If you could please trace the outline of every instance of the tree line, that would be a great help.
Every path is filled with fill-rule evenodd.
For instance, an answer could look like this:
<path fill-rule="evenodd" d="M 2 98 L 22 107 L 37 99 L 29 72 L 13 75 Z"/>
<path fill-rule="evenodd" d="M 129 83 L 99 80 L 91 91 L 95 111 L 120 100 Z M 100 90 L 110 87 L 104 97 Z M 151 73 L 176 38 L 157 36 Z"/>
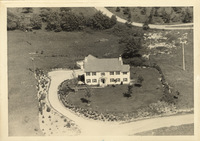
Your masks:
<path fill-rule="evenodd" d="M 7 29 L 10 30 L 20 29 L 23 30 L 27 27 L 30 27 L 34 29 L 40 29 L 42 28 L 42 24 L 45 23 L 45 28 L 46 30 L 58 32 L 63 31 L 77 31 L 82 30 L 87 27 L 88 27 L 95 30 L 102 30 L 111 28 L 115 25 L 117 20 L 115 16 L 109 17 L 103 14 L 102 12 L 98 11 L 90 17 L 85 17 L 83 13 L 76 14 L 71 11 L 70 8 L 60 8 L 60 11 L 56 12 L 52 12 L 49 8 L 43 8 L 40 14 L 33 14 L 29 17 L 26 16 L 26 14 L 32 12 L 32 9 L 31 11 L 29 7 L 27 10 L 23 10 L 24 16 L 18 17 L 13 15 L 12 13 L 8 13 Z"/>

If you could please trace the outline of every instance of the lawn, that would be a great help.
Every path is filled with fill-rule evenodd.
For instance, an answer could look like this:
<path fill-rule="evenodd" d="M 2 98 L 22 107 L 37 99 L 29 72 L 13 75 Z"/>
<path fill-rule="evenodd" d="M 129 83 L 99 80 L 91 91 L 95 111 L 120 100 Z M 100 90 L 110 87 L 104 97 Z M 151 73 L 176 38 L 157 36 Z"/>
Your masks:
<path fill-rule="evenodd" d="M 91 93 L 92 95 L 89 100 L 91 101 L 89 106 L 81 101 L 81 98 L 84 98 L 85 92 L 85 90 L 78 90 L 80 91 L 74 93 L 70 93 L 68 97 L 68 102 L 78 107 L 85 108 L 105 114 L 106 113 L 111 113 L 116 114 L 120 116 L 123 113 L 127 113 L 125 114 L 131 113 L 135 111 L 140 108 L 142 108 L 149 105 L 149 104 L 157 102 L 162 96 L 162 87 L 161 82 L 157 79 L 159 78 L 159 74 L 155 69 L 151 68 L 136 68 L 132 67 L 131 70 L 131 77 L 136 80 L 138 75 L 141 75 L 144 79 L 143 84 L 142 82 L 142 87 L 138 87 L 134 86 L 132 90 L 132 97 L 128 98 L 124 97 L 123 93 L 127 92 L 128 88 L 128 85 L 116 85 L 115 87 L 111 86 L 109 86 L 102 88 L 91 88 Z"/>
<path fill-rule="evenodd" d="M 186 125 L 174 126 L 161 128 L 152 130 L 151 131 L 147 131 L 135 134 L 135 135 L 146 136 L 153 136 L 151 135 L 158 136 L 174 136 L 185 135 L 183 136 L 192 135 L 190 136 L 194 135 L 194 124 L 184 124 Z"/>
<path fill-rule="evenodd" d="M 29 69 L 39 68 L 45 71 L 49 71 L 53 68 L 72 68 L 75 64 L 76 60 L 83 59 L 86 55 L 91 54 L 101 57 L 105 56 L 106 57 L 109 52 L 111 56 L 116 56 L 118 57 L 120 49 L 118 43 L 118 38 L 105 32 L 96 32 L 88 30 L 84 32 L 61 32 L 59 33 L 42 31 L 42 30 L 37 31 L 33 32 L 26 32 L 15 30 L 17 31 L 8 31 L 8 98 L 9 124 L 9 136 L 43 135 L 39 128 L 38 117 L 38 103 L 36 94 L 37 92 L 36 87 L 36 81 L 33 74 Z M 104 38 L 108 39 L 108 41 L 102 42 L 98 40 Z M 41 54 L 42 50 L 44 52 Z"/>

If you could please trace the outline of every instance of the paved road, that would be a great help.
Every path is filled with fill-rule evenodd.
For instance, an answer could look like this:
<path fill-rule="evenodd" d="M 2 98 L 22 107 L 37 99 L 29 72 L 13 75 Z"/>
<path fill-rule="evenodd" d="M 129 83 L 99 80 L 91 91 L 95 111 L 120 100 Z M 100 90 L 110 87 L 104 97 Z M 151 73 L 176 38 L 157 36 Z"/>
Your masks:
<path fill-rule="evenodd" d="M 193 29 L 193 23 L 187 23 L 185 24 L 168 25 L 159 25 L 149 24 L 149 27 L 153 29 L 165 29 L 169 30 L 184 29 Z M 107 9 L 103 7 L 95 7 L 96 10 L 101 11 L 101 12 L 109 17 L 112 17 L 110 16 L 115 15 Z M 125 23 L 128 21 L 117 16 L 116 17 L 118 22 Z M 134 22 L 130 23 L 134 26 L 142 27 L 143 25 L 143 23 L 139 23 Z"/>
<path fill-rule="evenodd" d="M 51 82 L 49 90 L 48 99 L 52 107 L 56 110 L 75 122 L 79 127 L 81 131 L 81 136 L 88 136 L 86 135 L 95 136 L 123 136 L 132 135 L 132 134 L 150 130 L 163 127 L 176 126 L 184 124 L 187 124 L 194 123 L 194 119 L 193 114 L 191 114 L 176 116 L 165 117 L 149 119 L 133 122 L 128 123 L 116 122 L 115 123 L 98 121 L 93 120 L 80 117 L 76 115 L 72 112 L 63 106 L 61 102 L 59 100 L 57 94 L 57 89 L 61 82 L 68 79 L 73 78 L 72 75 L 72 71 L 70 70 L 57 70 L 59 71 L 55 71 L 49 72 L 49 77 L 51 78 Z M 76 75 L 84 73 L 80 70 L 75 70 Z"/>

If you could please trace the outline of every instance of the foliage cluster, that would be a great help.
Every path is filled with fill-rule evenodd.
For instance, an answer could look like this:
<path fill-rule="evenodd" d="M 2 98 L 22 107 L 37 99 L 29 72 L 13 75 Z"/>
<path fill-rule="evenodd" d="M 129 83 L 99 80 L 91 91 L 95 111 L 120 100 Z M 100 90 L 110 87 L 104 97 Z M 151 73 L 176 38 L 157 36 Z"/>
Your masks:
<path fill-rule="evenodd" d="M 62 31 L 77 31 L 82 30 L 86 27 L 90 27 L 92 29 L 97 30 L 101 30 L 108 29 L 112 27 L 116 24 L 116 18 L 117 17 L 113 16 L 110 18 L 99 11 L 95 13 L 92 17 L 88 18 L 85 17 L 82 13 L 78 14 L 76 14 L 70 11 L 69 9 L 67 10 L 62 9 L 60 13 L 56 12 L 52 12 L 49 14 L 47 16 L 46 20 L 47 24 L 46 29 L 48 30 L 52 30 L 57 32 Z"/>

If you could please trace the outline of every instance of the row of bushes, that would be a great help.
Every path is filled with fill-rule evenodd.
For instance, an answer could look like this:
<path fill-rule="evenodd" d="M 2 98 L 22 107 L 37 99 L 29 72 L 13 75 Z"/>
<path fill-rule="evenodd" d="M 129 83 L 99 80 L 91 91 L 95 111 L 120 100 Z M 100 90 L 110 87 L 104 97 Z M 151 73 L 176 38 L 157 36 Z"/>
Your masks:
<path fill-rule="evenodd" d="M 23 30 L 27 28 L 27 27 L 31 27 L 33 29 L 41 29 L 42 27 L 42 22 L 46 22 L 46 28 L 44 29 L 57 32 L 64 31 L 73 31 L 82 30 L 86 27 L 90 27 L 92 29 L 97 30 L 101 30 L 108 29 L 112 27 L 116 24 L 116 20 L 117 22 L 115 15 L 110 18 L 99 11 L 89 18 L 85 17 L 82 13 L 78 14 L 76 14 L 68 10 L 62 8 L 59 12 L 53 12 L 50 10 L 43 9 L 40 14 L 34 14 L 30 17 L 25 15 L 25 16 L 18 17 L 13 14 L 9 12 L 8 15 L 7 29 L 9 30 L 13 30 L 18 29 Z"/>
<path fill-rule="evenodd" d="M 136 66 L 144 67 L 148 67 L 155 68 L 159 73 L 161 78 L 161 82 L 163 86 L 163 92 L 164 94 L 161 100 L 164 101 L 171 103 L 176 104 L 178 99 L 178 95 L 181 94 L 177 91 L 172 91 L 174 90 L 170 89 L 169 85 L 166 81 L 165 77 L 160 67 L 160 66 L 155 63 L 152 63 L 146 60 L 141 57 L 133 57 L 135 58 L 124 59 L 124 63 L 126 64 L 130 64 L 132 66 L 138 67 Z"/>
<path fill-rule="evenodd" d="M 174 104 L 170 104 L 164 101 L 159 101 L 155 103 L 150 104 L 150 105 L 139 109 L 134 112 L 126 114 L 127 113 L 123 113 L 119 116 L 112 114 L 106 113 L 108 114 L 97 113 L 99 112 L 89 110 L 87 109 L 77 107 L 67 101 L 67 97 L 63 95 L 60 95 L 60 99 L 65 106 L 67 108 L 73 111 L 78 115 L 80 115 L 94 120 L 109 121 L 124 121 L 140 119 L 148 117 L 155 116 L 163 114 L 172 114 L 177 112 L 176 108 Z"/>

